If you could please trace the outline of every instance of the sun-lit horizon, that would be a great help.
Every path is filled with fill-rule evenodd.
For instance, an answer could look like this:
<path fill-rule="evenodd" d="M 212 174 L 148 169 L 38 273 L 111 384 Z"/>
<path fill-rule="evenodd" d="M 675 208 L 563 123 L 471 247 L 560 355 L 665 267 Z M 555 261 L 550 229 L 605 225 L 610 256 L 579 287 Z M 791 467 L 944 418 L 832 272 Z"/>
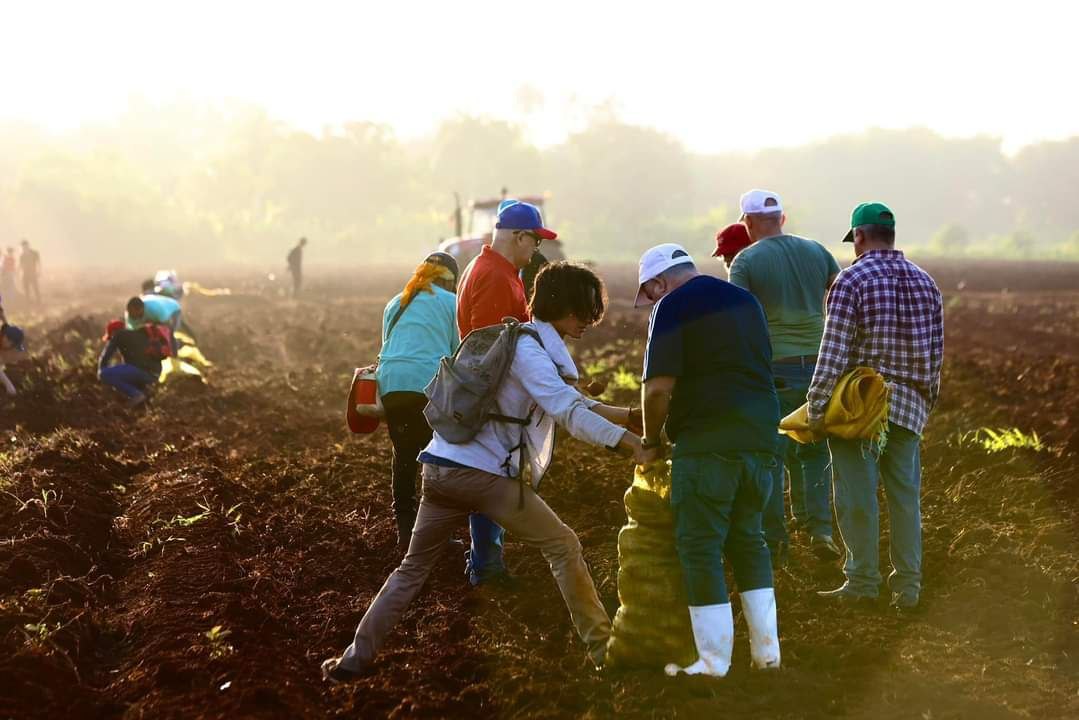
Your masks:
<path fill-rule="evenodd" d="M 612 3 L 549 3 L 524 12 L 487 1 L 457 8 L 435 3 L 360 4 L 317 2 L 289 9 L 253 3 L 189 3 L 180 8 L 162 3 L 111 2 L 92 6 L 52 1 L 4 9 L 9 34 L 0 49 L 6 80 L 0 103 L 0 120 L 30 123 L 58 133 L 111 121 L 137 102 L 152 106 L 257 106 L 284 123 L 312 132 L 357 120 L 387 124 L 403 140 L 427 136 L 446 118 L 471 113 L 521 124 L 530 142 L 542 147 L 559 143 L 601 112 L 667 133 L 693 152 L 712 153 L 799 145 L 870 128 L 926 127 L 947 137 L 999 137 L 1005 150 L 1079 134 L 1079 117 L 1067 74 L 1074 66 L 1067 35 L 1077 12 L 1071 6 L 1037 2 L 997 9 L 966 3 L 909 3 L 900 7 L 839 1 L 823 7 L 778 0 L 765 6 L 707 6 L 674 1 L 648 14 Z"/>

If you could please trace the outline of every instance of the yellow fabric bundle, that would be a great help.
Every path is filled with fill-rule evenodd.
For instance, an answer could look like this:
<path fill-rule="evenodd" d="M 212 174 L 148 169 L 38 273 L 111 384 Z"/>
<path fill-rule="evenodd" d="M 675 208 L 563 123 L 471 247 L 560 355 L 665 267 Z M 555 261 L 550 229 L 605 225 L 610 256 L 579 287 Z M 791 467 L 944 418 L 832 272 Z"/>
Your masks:
<path fill-rule="evenodd" d="M 781 420 L 779 427 L 780 432 L 803 444 L 819 441 L 827 437 L 836 437 L 846 439 L 875 439 L 882 440 L 886 433 L 889 413 L 888 388 L 883 377 L 872 368 L 856 367 L 839 378 L 825 411 L 822 433 L 816 433 L 810 430 L 808 420 L 808 402 Z"/>
<path fill-rule="evenodd" d="M 635 469 L 634 482 L 625 494 L 627 522 L 618 535 L 618 593 L 620 605 L 613 621 L 612 636 L 608 644 L 607 665 L 621 668 L 638 667 L 660 669 L 670 662 L 688 664 L 696 660 L 697 655 L 691 628 L 681 566 L 675 549 L 674 520 L 670 504 L 671 472 L 669 461 L 661 461 Z"/>
<path fill-rule="evenodd" d="M 176 357 L 169 357 L 162 361 L 162 370 L 158 380 L 159 383 L 165 383 L 178 377 L 191 376 L 197 377 L 204 381 L 204 377 L 197 367 Z"/>
<path fill-rule="evenodd" d="M 455 276 L 452 271 L 440 264 L 431 262 L 423 262 L 416 269 L 403 291 L 400 307 L 405 308 L 420 291 L 435 292 L 430 288 L 435 280 L 453 280 Z"/>
<path fill-rule="evenodd" d="M 213 366 L 212 362 L 206 359 L 198 347 L 192 344 L 187 344 L 180 347 L 177 353 L 177 357 L 181 360 L 185 360 L 198 365 L 208 368 Z"/>

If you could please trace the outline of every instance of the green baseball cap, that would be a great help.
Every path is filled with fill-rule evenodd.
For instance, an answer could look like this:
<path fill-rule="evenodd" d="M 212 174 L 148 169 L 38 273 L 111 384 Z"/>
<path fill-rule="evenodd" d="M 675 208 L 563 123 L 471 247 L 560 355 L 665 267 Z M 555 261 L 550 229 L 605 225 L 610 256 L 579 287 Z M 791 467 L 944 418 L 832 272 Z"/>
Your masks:
<path fill-rule="evenodd" d="M 853 232 L 854 228 L 864 225 L 881 225 L 895 228 L 895 217 L 891 209 L 882 203 L 876 202 L 860 203 L 852 212 L 850 229 L 843 239 L 843 242 L 854 242 Z"/>

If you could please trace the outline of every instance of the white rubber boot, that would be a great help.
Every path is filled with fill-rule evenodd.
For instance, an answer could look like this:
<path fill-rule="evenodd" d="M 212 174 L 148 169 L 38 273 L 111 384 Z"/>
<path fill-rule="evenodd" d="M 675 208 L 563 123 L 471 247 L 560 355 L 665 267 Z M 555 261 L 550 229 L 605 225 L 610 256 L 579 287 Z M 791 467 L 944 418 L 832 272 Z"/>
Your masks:
<path fill-rule="evenodd" d="M 740 593 L 742 608 L 749 629 L 752 663 L 753 667 L 759 669 L 778 669 L 780 665 L 780 648 L 778 636 L 775 596 L 774 588 L 763 588 Z"/>
<path fill-rule="evenodd" d="M 703 606 L 689 607 L 692 628 L 699 659 L 691 665 L 683 668 L 673 663 L 667 665 L 665 669 L 666 674 L 673 677 L 680 673 L 691 675 L 705 675 L 724 678 L 730 669 L 734 634 L 732 609 L 730 603 Z"/>

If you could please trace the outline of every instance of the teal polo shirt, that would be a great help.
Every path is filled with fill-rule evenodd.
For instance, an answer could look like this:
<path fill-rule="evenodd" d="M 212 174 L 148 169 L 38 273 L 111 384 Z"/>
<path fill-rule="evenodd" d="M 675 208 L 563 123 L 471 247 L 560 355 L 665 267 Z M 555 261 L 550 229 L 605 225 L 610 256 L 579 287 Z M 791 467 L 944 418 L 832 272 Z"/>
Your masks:
<path fill-rule="evenodd" d="M 759 240 L 743 250 L 736 256 L 730 269 L 730 282 L 752 293 L 763 307 L 768 324 L 773 359 L 818 354 L 824 327 L 824 298 L 830 281 L 840 270 L 838 263 L 830 252 L 819 242 L 787 234 Z"/>

